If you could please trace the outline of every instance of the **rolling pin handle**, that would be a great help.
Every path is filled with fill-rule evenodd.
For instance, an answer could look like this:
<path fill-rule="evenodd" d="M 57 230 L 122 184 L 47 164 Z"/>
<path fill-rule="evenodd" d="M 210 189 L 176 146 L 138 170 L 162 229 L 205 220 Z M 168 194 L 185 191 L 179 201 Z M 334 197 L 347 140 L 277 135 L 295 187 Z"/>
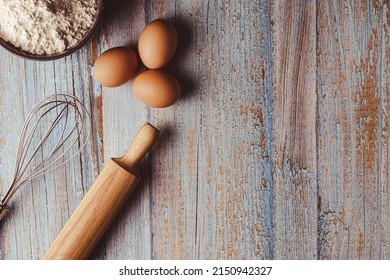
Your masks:
<path fill-rule="evenodd" d="M 129 166 L 136 166 L 139 162 L 147 153 L 152 147 L 155 143 L 159 135 L 159 130 L 152 125 L 147 123 L 140 128 L 136 134 L 134 139 L 125 155 L 119 160 Z"/>

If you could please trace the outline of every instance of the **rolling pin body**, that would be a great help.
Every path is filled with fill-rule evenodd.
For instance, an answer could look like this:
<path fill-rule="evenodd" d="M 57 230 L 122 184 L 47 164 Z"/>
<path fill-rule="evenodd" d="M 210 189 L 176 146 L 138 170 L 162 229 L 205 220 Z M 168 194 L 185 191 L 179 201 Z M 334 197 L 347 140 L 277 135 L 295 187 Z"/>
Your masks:
<path fill-rule="evenodd" d="M 155 142 L 159 134 L 158 130 L 149 124 L 145 124 L 138 132 L 128 151 L 124 157 L 115 159 L 110 159 L 107 164 L 60 233 L 43 259 L 50 260 L 56 259 L 69 260 L 77 260 L 87 258 L 100 240 L 115 217 L 139 181 L 137 164 L 149 150 Z"/>

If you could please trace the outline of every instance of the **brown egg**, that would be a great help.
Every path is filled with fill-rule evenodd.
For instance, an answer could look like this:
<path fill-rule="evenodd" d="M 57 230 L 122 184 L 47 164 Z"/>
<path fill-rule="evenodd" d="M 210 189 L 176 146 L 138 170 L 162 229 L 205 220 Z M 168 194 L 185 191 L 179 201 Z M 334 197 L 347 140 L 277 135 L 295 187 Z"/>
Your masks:
<path fill-rule="evenodd" d="M 145 66 L 151 69 L 157 69 L 162 67 L 166 65 L 172 58 L 175 52 L 177 45 L 177 34 L 175 29 L 173 25 L 167 21 L 162 19 L 158 19 L 153 21 L 147 25 L 141 33 L 138 44 L 138 49 L 140 57 Z"/>
<path fill-rule="evenodd" d="M 129 81 L 137 69 L 138 61 L 137 57 L 135 53 L 132 49 L 124 47 L 117 47 L 108 50 L 101 54 L 96 60 L 93 69 L 94 76 L 97 81 L 104 86 L 109 87 L 114 87 L 119 86 Z"/>
<path fill-rule="evenodd" d="M 162 108 L 167 107 L 173 104 L 177 101 L 180 96 L 180 86 L 176 78 L 170 74 L 159 70 L 149 70 L 142 73 L 136 77 L 133 83 L 133 87 L 135 95 L 144 103 L 149 106 L 158 108 Z"/>

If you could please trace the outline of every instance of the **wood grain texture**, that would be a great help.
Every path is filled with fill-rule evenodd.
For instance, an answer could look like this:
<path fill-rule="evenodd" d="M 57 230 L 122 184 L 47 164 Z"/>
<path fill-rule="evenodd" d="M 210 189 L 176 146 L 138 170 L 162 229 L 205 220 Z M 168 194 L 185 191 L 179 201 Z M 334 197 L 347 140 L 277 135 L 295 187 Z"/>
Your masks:
<path fill-rule="evenodd" d="M 390 235 L 388 230 L 390 225 L 389 163 L 389 131 L 388 127 L 389 115 L 389 59 L 390 55 L 389 32 L 389 1 L 332 1 L 326 5 L 319 0 L 318 11 L 318 80 L 317 84 L 318 98 L 318 140 L 319 228 L 319 242 L 318 247 L 321 259 L 390 259 L 389 243 Z"/>
<path fill-rule="evenodd" d="M 233 1 L 225 0 L 191 1 L 105 0 L 104 18 L 98 33 L 84 48 L 69 57 L 51 62 L 23 61 L 0 48 L 0 193 L 4 192 L 10 179 L 19 130 L 28 111 L 37 101 L 54 92 L 71 92 L 83 100 L 93 117 L 93 139 L 84 152 L 72 163 L 21 189 L 13 199 L 13 208 L 9 215 L 0 225 L 0 259 L 41 259 L 110 157 L 122 156 L 141 124 L 149 121 L 161 130 L 160 140 L 141 164 L 142 180 L 92 255 L 92 259 L 367 259 L 374 258 L 389 259 L 390 224 L 389 171 L 389 131 L 388 127 L 390 79 L 389 1 L 286 0 Z M 118 88 L 102 88 L 90 74 L 90 67 L 98 55 L 111 47 L 130 46 L 136 49 L 139 35 L 146 23 L 161 16 L 170 20 L 178 31 L 179 47 L 172 62 L 164 69 L 177 77 L 182 87 L 183 95 L 178 103 L 166 109 L 150 109 L 134 97 L 130 82 Z M 146 69 L 140 65 L 138 73 Z"/>
<path fill-rule="evenodd" d="M 316 89 L 316 2 L 311 0 L 303 1 L 276 1 L 274 9 L 275 20 L 274 45 L 275 50 L 274 63 L 274 100 L 272 156 L 273 160 L 273 175 L 275 208 L 274 212 L 275 258 L 282 259 L 317 259 L 317 246 L 316 242 L 317 230 L 316 142 Z"/>

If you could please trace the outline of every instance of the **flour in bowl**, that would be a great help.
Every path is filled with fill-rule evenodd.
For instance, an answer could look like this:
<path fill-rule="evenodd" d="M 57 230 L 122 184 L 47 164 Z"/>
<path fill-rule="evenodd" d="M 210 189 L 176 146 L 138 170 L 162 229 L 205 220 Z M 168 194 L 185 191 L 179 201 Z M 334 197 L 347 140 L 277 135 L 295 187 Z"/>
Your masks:
<path fill-rule="evenodd" d="M 84 37 L 90 29 L 94 22 L 97 11 L 97 0 L 2 0 L 0 7 L 0 37 L 17 47 L 27 52 L 40 55 L 60 53 L 77 45 Z"/>

